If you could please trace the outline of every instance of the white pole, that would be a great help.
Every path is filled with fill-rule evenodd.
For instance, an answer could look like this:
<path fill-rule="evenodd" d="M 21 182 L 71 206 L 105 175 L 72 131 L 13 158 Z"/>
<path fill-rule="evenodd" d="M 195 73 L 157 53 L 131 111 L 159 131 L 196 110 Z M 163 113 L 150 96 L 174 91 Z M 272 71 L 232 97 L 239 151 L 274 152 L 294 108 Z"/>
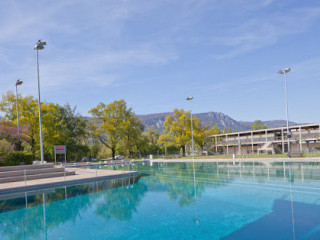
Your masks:
<path fill-rule="evenodd" d="M 27 178 L 26 173 L 26 169 L 24 169 L 24 176 L 25 184 L 26 186 Z"/>
<path fill-rule="evenodd" d="M 39 62 L 38 49 L 36 49 L 37 63 L 37 69 L 38 85 L 38 97 L 39 113 L 39 120 L 40 136 L 40 142 L 41 158 L 41 164 L 44 164 L 44 160 L 43 147 L 42 128 L 42 124 L 41 113 L 41 108 L 40 91 L 40 84 L 39 67 Z"/>
<path fill-rule="evenodd" d="M 192 139 L 192 148 L 193 160 L 194 158 L 194 145 L 193 130 L 193 122 L 192 109 L 192 105 L 190 100 L 190 104 L 191 118 L 191 125 Z"/>
<path fill-rule="evenodd" d="M 285 78 L 285 94 L 286 110 L 287 126 L 287 130 L 288 146 L 288 155 L 290 156 L 291 151 L 290 144 L 290 136 L 291 138 L 289 131 L 289 122 L 288 107 L 287 92 L 287 80 L 286 71 L 284 72 Z"/>
<path fill-rule="evenodd" d="M 55 160 L 55 166 L 56 164 L 56 148 L 54 147 Z"/>
<path fill-rule="evenodd" d="M 190 105 L 191 121 L 191 125 L 192 141 L 192 148 L 193 160 L 194 158 L 194 145 L 193 130 L 193 121 L 192 110 L 192 106 L 191 101 L 193 100 L 193 96 L 191 96 L 189 97 L 185 100 L 190 101 Z"/>
<path fill-rule="evenodd" d="M 17 113 L 17 122 L 18 130 L 18 134 L 19 144 L 20 142 L 20 134 L 19 119 L 19 105 L 18 96 L 17 83 L 16 86 L 16 99 Z"/>

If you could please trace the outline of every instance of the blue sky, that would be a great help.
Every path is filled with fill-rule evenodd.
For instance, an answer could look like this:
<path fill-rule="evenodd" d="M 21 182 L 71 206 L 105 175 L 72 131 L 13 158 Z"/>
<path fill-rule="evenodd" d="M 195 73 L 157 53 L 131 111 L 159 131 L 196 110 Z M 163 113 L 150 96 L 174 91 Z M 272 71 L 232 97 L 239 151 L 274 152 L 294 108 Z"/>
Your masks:
<path fill-rule="evenodd" d="M 20 79 L 25 82 L 19 89 L 23 95 L 37 95 L 36 60 L 33 48 L 39 38 L 47 41 L 46 49 L 40 52 L 40 71 L 42 100 L 61 104 L 68 103 L 76 107 L 81 114 L 88 115 L 88 110 L 101 102 L 108 103 L 116 99 L 124 99 L 137 114 L 145 114 L 171 111 L 175 108 L 189 109 L 190 105 L 185 100 L 186 96 L 194 95 L 193 106 L 194 112 L 216 111 L 225 113 L 237 120 L 264 120 L 285 119 L 284 77 L 275 72 L 290 66 L 292 70 L 288 75 L 289 120 L 304 123 L 320 122 L 320 113 L 318 109 L 320 86 L 320 2 L 315 0 L 304 1 L 298 0 L 159 0 L 75 0 L 27 1 L 1 0 L 0 7 L 0 92 L 4 93 L 9 90 L 14 90 L 15 79 Z"/>

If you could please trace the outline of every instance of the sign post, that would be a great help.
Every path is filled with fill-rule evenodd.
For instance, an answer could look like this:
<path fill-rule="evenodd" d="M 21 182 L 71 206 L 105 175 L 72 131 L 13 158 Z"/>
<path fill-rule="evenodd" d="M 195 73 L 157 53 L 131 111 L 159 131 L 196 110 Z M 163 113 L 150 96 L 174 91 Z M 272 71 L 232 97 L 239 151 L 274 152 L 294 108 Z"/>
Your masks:
<path fill-rule="evenodd" d="M 66 145 L 56 145 L 54 146 L 55 158 L 55 166 L 56 164 L 56 155 L 59 154 L 64 154 L 65 156 L 65 165 L 66 163 Z"/>

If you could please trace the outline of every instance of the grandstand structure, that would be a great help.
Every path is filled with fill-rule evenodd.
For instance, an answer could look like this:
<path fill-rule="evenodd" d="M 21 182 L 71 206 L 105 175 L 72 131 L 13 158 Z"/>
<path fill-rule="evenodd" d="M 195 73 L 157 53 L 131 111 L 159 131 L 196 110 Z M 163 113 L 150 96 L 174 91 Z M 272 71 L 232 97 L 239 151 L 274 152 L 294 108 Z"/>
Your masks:
<path fill-rule="evenodd" d="M 266 129 L 254 130 L 214 135 L 210 136 L 210 138 L 214 138 L 214 147 L 216 152 L 222 154 L 237 154 L 241 155 L 246 154 L 267 154 L 288 153 L 288 138 L 290 141 L 291 153 L 301 154 L 311 152 L 320 152 L 320 122 L 315 124 L 309 124 L 293 126 L 289 126 L 289 135 L 287 132 L 287 128 L 283 127 Z"/>

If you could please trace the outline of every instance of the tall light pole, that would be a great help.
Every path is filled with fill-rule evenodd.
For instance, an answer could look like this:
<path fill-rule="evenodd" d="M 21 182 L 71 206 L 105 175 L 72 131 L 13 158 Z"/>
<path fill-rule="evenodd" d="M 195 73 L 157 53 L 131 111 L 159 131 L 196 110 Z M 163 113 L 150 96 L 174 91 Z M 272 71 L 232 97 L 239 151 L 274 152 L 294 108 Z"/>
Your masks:
<path fill-rule="evenodd" d="M 43 40 L 38 40 L 34 48 L 34 50 L 36 50 L 37 65 L 37 69 L 38 87 L 38 96 L 39 114 L 39 118 L 40 136 L 40 141 L 41 159 L 41 164 L 44 164 L 43 144 L 42 131 L 42 125 L 41 112 L 41 108 L 40 91 L 40 84 L 39 67 L 39 58 L 38 51 L 44 49 L 44 47 L 46 44 L 47 43 Z"/>
<path fill-rule="evenodd" d="M 191 101 L 193 100 L 193 96 L 191 96 L 185 99 L 188 101 L 190 101 L 190 105 L 191 119 L 191 125 L 192 141 L 192 148 L 193 160 L 194 158 L 194 145 L 193 130 L 193 121 L 192 112 L 192 108 Z"/>
<path fill-rule="evenodd" d="M 290 141 L 291 135 L 289 131 L 289 123 L 288 108 L 287 91 L 287 76 L 286 74 L 292 70 L 289 68 L 285 68 L 284 70 L 280 70 L 279 69 L 278 74 L 284 74 L 285 78 L 285 96 L 286 110 L 287 126 L 287 131 L 288 147 L 288 156 L 290 157 L 291 150 L 290 145 Z"/>
<path fill-rule="evenodd" d="M 16 88 L 16 98 L 17 114 L 17 119 L 18 133 L 19 147 L 19 151 L 20 149 L 20 132 L 19 117 L 19 107 L 18 92 L 18 85 L 22 85 L 23 83 L 24 82 L 18 79 L 15 84 Z"/>

